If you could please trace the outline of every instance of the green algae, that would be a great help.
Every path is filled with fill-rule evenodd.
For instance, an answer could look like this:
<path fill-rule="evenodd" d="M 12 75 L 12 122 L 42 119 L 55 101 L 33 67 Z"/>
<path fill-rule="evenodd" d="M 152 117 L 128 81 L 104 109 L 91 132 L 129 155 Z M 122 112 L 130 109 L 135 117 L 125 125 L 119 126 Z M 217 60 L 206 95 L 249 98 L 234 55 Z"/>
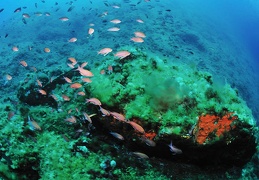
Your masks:
<path fill-rule="evenodd" d="M 125 114 L 128 119 L 135 118 L 142 120 L 143 124 L 150 122 L 155 122 L 160 124 L 160 131 L 163 132 L 163 128 L 170 128 L 172 126 L 178 126 L 183 128 L 174 134 L 186 134 L 189 130 L 197 121 L 197 117 L 203 114 L 220 114 L 224 111 L 234 112 L 234 114 L 238 116 L 240 120 L 254 126 L 255 122 L 251 111 L 243 100 L 239 96 L 237 90 L 232 88 L 228 83 L 219 84 L 217 80 L 214 83 L 212 74 L 206 72 L 198 71 L 196 67 L 180 64 L 168 63 L 169 60 L 163 60 L 156 56 L 152 57 L 135 49 L 130 49 L 131 56 L 121 60 L 112 60 L 106 59 L 105 65 L 101 65 L 91 69 L 95 72 L 95 81 L 89 85 L 91 90 L 90 92 L 91 96 L 98 98 L 106 105 L 111 108 L 115 107 L 119 108 L 119 112 Z M 112 74 L 102 74 L 98 73 L 101 69 L 105 69 L 108 64 L 113 64 L 114 70 Z M 173 131 L 168 134 L 174 133 Z"/>

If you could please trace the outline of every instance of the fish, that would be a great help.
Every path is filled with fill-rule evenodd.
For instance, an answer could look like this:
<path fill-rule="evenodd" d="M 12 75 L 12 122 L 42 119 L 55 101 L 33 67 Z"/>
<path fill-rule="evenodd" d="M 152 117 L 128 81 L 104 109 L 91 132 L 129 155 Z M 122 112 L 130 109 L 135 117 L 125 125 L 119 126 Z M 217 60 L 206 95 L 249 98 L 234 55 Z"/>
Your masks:
<path fill-rule="evenodd" d="M 68 42 L 72 42 L 72 43 L 77 41 L 77 38 L 74 37 L 70 39 L 69 38 Z"/>
<path fill-rule="evenodd" d="M 95 98 L 89 98 L 91 99 L 86 99 L 86 103 L 89 103 L 100 106 L 102 105 L 99 99 Z"/>
<path fill-rule="evenodd" d="M 111 48 L 105 48 L 101 49 L 99 52 L 98 50 L 98 54 L 100 54 L 104 56 L 105 56 L 109 53 L 113 51 L 112 50 Z"/>
<path fill-rule="evenodd" d="M 36 2 L 35 4 L 35 8 L 39 7 L 38 6 Z"/>
<path fill-rule="evenodd" d="M 65 121 L 75 124 L 73 123 L 76 123 L 76 119 L 75 116 L 70 116 L 70 117 L 65 119 Z"/>
<path fill-rule="evenodd" d="M 41 89 L 39 89 L 38 92 L 43 95 L 47 95 L 46 91 Z"/>
<path fill-rule="evenodd" d="M 68 8 L 70 9 L 67 10 L 67 12 L 71 12 L 75 7 L 76 6 L 72 6 Z"/>
<path fill-rule="evenodd" d="M 32 131 L 33 130 L 41 130 L 41 128 L 37 122 L 32 118 L 29 116 L 28 117 L 28 123 Z"/>
<path fill-rule="evenodd" d="M 83 82 L 90 83 L 93 81 L 89 78 L 83 78 L 81 79 Z"/>
<path fill-rule="evenodd" d="M 30 18 L 30 15 L 26 13 L 23 13 L 22 16 L 24 18 Z"/>
<path fill-rule="evenodd" d="M 22 22 L 25 24 L 27 24 L 27 20 L 26 22 L 25 18 L 22 18 Z"/>
<path fill-rule="evenodd" d="M 182 150 L 174 146 L 173 145 L 171 140 L 171 143 L 168 145 L 170 150 L 173 154 L 174 155 L 178 154 L 182 154 Z"/>
<path fill-rule="evenodd" d="M 125 51 L 120 51 L 115 54 L 114 56 L 120 58 L 121 59 L 125 58 L 131 54 L 130 52 L 123 50 Z"/>
<path fill-rule="evenodd" d="M 115 132 L 110 132 L 111 135 L 120 140 L 124 140 L 124 137 L 122 135 Z"/>
<path fill-rule="evenodd" d="M 63 94 L 62 97 L 64 101 L 70 101 L 70 98 L 66 95 Z"/>
<path fill-rule="evenodd" d="M 126 123 L 128 123 L 137 131 L 143 134 L 145 133 L 145 130 L 138 124 L 133 121 L 129 121 Z"/>
<path fill-rule="evenodd" d="M 85 112 L 83 112 L 84 119 L 88 121 L 90 123 L 92 123 L 91 117 Z"/>
<path fill-rule="evenodd" d="M 132 152 L 132 154 L 140 158 L 144 159 L 148 159 L 149 158 L 146 154 L 139 152 Z"/>
<path fill-rule="evenodd" d="M 113 27 L 111 28 L 110 28 L 106 31 L 115 32 L 120 30 L 121 29 L 117 27 Z"/>
<path fill-rule="evenodd" d="M 93 28 L 89 28 L 88 33 L 90 35 L 92 35 L 94 33 L 94 29 Z"/>
<path fill-rule="evenodd" d="M 105 109 L 100 106 L 99 105 L 100 109 L 101 113 L 102 111 L 103 116 L 110 116 L 110 112 L 109 111 Z"/>
<path fill-rule="evenodd" d="M 64 80 L 68 83 L 72 83 L 72 80 L 67 77 L 63 77 Z"/>
<path fill-rule="evenodd" d="M 20 50 L 19 49 L 17 46 L 13 46 L 12 49 L 12 51 L 16 52 Z"/>
<path fill-rule="evenodd" d="M 82 87 L 83 86 L 79 83 L 74 83 L 69 86 L 74 89 L 78 89 Z"/>
<path fill-rule="evenodd" d="M 6 32 L 5 38 L 7 38 L 9 34 L 7 33 Z"/>
<path fill-rule="evenodd" d="M 58 19 L 61 20 L 63 22 L 68 21 L 70 19 L 66 17 L 62 17 Z"/>
<path fill-rule="evenodd" d="M 44 52 L 47 53 L 51 52 L 50 51 L 50 49 L 46 47 L 45 49 L 44 47 Z"/>
<path fill-rule="evenodd" d="M 110 112 L 110 116 L 111 115 L 116 119 L 120 121 L 126 122 L 126 120 L 125 116 L 119 113 L 115 112 Z"/>
<path fill-rule="evenodd" d="M 138 31 L 134 32 L 134 33 L 136 37 L 145 38 L 146 36 L 143 32 Z"/>
<path fill-rule="evenodd" d="M 27 67 L 29 65 L 25 62 L 27 61 L 21 60 L 20 63 L 23 67 Z"/>
<path fill-rule="evenodd" d="M 83 76 L 91 77 L 94 76 L 93 73 L 88 70 L 81 68 L 83 67 L 77 66 L 79 67 L 75 70 L 79 71 L 79 73 Z"/>
<path fill-rule="evenodd" d="M 15 8 L 14 13 L 19 12 L 21 11 L 21 7 L 20 7 L 16 9 Z"/>
<path fill-rule="evenodd" d="M 121 22 L 121 20 L 117 19 L 114 19 L 109 22 L 116 24 L 122 23 Z"/>
<path fill-rule="evenodd" d="M 4 8 L 0 9 L 0 13 L 5 9 L 2 9 Z"/>
<path fill-rule="evenodd" d="M 142 38 L 138 37 L 132 37 L 130 40 L 137 43 L 143 43 L 144 41 Z"/>

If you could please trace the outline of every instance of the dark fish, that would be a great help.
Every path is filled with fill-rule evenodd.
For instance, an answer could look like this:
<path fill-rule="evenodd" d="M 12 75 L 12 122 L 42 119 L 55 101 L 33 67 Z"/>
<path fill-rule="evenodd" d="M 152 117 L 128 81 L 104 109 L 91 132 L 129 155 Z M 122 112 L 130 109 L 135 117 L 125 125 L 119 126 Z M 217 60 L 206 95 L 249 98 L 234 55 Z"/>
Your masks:
<path fill-rule="evenodd" d="M 36 9 L 38 6 L 36 2 L 35 5 Z"/>
<path fill-rule="evenodd" d="M 6 32 L 5 38 L 9 36 L 8 35 Z"/>
<path fill-rule="evenodd" d="M 55 1 L 55 5 L 58 5 L 57 1 L 56 3 Z"/>
<path fill-rule="evenodd" d="M 15 8 L 14 13 L 19 12 L 21 11 L 21 7 L 20 7 L 16 9 Z"/>
<path fill-rule="evenodd" d="M 92 4 L 92 1 L 89 2 Z"/>
<path fill-rule="evenodd" d="M 0 9 L 0 13 L 5 9 L 2 9 L 4 8 Z"/>
<path fill-rule="evenodd" d="M 26 18 L 22 18 L 22 22 L 25 24 L 27 24 L 26 20 L 24 19 Z"/>
<path fill-rule="evenodd" d="M 110 6 L 105 2 L 103 3 L 107 6 Z"/>
<path fill-rule="evenodd" d="M 26 9 L 28 8 L 25 6 L 21 8 Z"/>
<path fill-rule="evenodd" d="M 168 9 L 166 11 L 170 12 L 172 10 Z"/>
<path fill-rule="evenodd" d="M 45 3 L 45 1 L 43 0 L 40 2 Z"/>
<path fill-rule="evenodd" d="M 71 12 L 75 7 L 76 6 L 71 6 L 67 11 L 67 12 Z"/>

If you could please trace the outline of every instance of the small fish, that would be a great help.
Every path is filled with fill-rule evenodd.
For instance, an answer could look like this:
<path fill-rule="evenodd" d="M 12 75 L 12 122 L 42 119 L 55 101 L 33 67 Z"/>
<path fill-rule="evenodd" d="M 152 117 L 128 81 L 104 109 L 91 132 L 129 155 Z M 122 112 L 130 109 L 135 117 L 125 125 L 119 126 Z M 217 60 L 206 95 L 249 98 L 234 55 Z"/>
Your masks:
<path fill-rule="evenodd" d="M 121 51 L 117 52 L 114 56 L 120 58 L 121 59 L 125 58 L 131 54 L 130 52 L 126 51 Z"/>
<path fill-rule="evenodd" d="M 27 24 L 27 20 L 26 22 L 25 18 L 22 18 L 22 22 L 25 24 Z"/>
<path fill-rule="evenodd" d="M 70 101 L 70 98 L 66 95 L 63 94 L 62 97 L 64 101 Z"/>
<path fill-rule="evenodd" d="M 68 83 L 72 83 L 72 80 L 67 77 L 63 77 L 64 80 Z"/>
<path fill-rule="evenodd" d="M 29 65 L 25 62 L 27 61 L 21 60 L 20 63 L 23 67 L 27 67 Z"/>
<path fill-rule="evenodd" d="M 29 116 L 28 117 L 28 123 L 32 131 L 33 130 L 41 130 L 41 128 L 36 121 Z"/>
<path fill-rule="evenodd" d="M 47 95 L 46 91 L 41 89 L 39 89 L 38 92 L 43 95 Z"/>
<path fill-rule="evenodd" d="M 63 22 L 68 21 L 70 19 L 66 17 L 62 17 L 58 19 L 61 20 Z"/>
<path fill-rule="evenodd" d="M 0 13 L 5 9 L 2 9 L 4 8 L 0 9 Z"/>
<path fill-rule="evenodd" d="M 125 116 L 119 113 L 115 112 L 110 112 L 111 115 L 116 119 L 120 121 L 126 122 L 126 120 Z"/>
<path fill-rule="evenodd" d="M 65 119 L 65 121 L 75 124 L 73 123 L 76 123 L 76 119 L 75 116 L 70 116 L 70 117 Z"/>
<path fill-rule="evenodd" d="M 105 48 L 101 49 L 99 52 L 98 50 L 98 54 L 100 54 L 104 56 L 105 56 L 109 53 L 113 51 L 112 50 L 111 48 Z"/>
<path fill-rule="evenodd" d="M 121 29 L 117 27 L 113 27 L 111 28 L 110 28 L 106 31 L 115 32 L 120 30 Z"/>
<path fill-rule="evenodd" d="M 91 117 L 85 112 L 83 112 L 84 119 L 88 121 L 90 123 L 92 123 Z"/>
<path fill-rule="evenodd" d="M 41 82 L 41 80 L 40 82 L 37 78 L 36 82 L 37 81 L 38 86 L 42 87 L 43 86 Z"/>
<path fill-rule="evenodd" d="M 21 7 L 20 7 L 16 9 L 15 8 L 14 13 L 19 12 L 21 11 Z"/>
<path fill-rule="evenodd" d="M 77 94 L 81 96 L 85 96 L 86 95 L 85 92 L 81 91 L 77 93 Z"/>
<path fill-rule="evenodd" d="M 121 22 L 121 20 L 117 19 L 114 19 L 109 22 L 116 24 L 122 23 Z"/>
<path fill-rule="evenodd" d="M 67 10 L 67 12 L 71 12 L 75 7 L 76 6 L 72 6 L 68 8 L 70 9 Z"/>
<path fill-rule="evenodd" d="M 102 111 L 103 116 L 110 116 L 110 112 L 109 111 L 105 109 L 100 106 L 99 105 L 100 109 L 101 113 Z"/>
<path fill-rule="evenodd" d="M 96 105 L 101 106 L 101 103 L 99 99 L 95 98 L 89 98 L 91 99 L 86 99 L 86 103 L 90 103 Z"/>
<path fill-rule="evenodd" d="M 77 60 L 73 57 L 69 57 L 68 60 L 73 64 L 71 65 L 76 65 L 77 64 Z M 82 66 L 81 65 L 81 67 L 82 67 Z"/>
<path fill-rule="evenodd" d="M 77 38 L 74 37 L 70 39 L 69 38 L 68 42 L 72 42 L 73 43 L 77 41 Z"/>
<path fill-rule="evenodd" d="M 146 36 L 143 32 L 138 31 L 134 32 L 134 33 L 136 37 L 145 38 Z"/>
<path fill-rule="evenodd" d="M 93 81 L 89 78 L 82 78 L 82 81 L 87 83 L 91 83 Z"/>
<path fill-rule="evenodd" d="M 5 38 L 7 38 L 9 34 L 7 33 L 6 32 Z"/>
<path fill-rule="evenodd" d="M 22 16 L 24 18 L 30 18 L 30 15 L 26 13 L 23 13 Z"/>
<path fill-rule="evenodd" d="M 51 52 L 50 51 L 50 49 L 46 47 L 45 49 L 44 47 L 44 52 L 47 53 Z"/>
<path fill-rule="evenodd" d="M 20 50 L 19 49 L 17 46 L 13 46 L 12 49 L 15 53 L 16 52 Z"/>
<path fill-rule="evenodd" d="M 78 89 L 82 87 L 83 86 L 79 83 L 74 83 L 69 86 L 74 89 Z"/>
<path fill-rule="evenodd" d="M 129 121 L 126 123 L 128 123 L 137 131 L 143 134 L 145 133 L 145 130 L 138 124 L 133 121 Z"/>
<path fill-rule="evenodd" d="M 178 154 L 182 154 L 182 150 L 174 146 L 173 145 L 171 140 L 171 143 L 168 145 L 170 150 L 173 154 L 174 155 Z"/>
<path fill-rule="evenodd" d="M 89 28 L 88 33 L 90 35 L 92 35 L 94 33 L 94 29 L 93 28 Z"/>
<path fill-rule="evenodd" d="M 149 158 L 146 154 L 139 152 L 133 152 L 131 153 L 138 157 L 144 159 L 148 159 Z"/>
<path fill-rule="evenodd" d="M 81 75 L 84 76 L 90 77 L 94 76 L 93 73 L 88 70 L 84 69 L 79 66 L 78 67 L 76 70 L 78 70 Z"/>
<path fill-rule="evenodd" d="M 144 21 L 140 19 L 135 20 L 140 23 L 144 23 Z"/>
<path fill-rule="evenodd" d="M 112 74 L 113 70 L 113 68 L 110 64 L 107 69 L 108 69 L 108 74 Z"/>
<path fill-rule="evenodd" d="M 144 41 L 142 38 L 138 37 L 132 37 L 130 40 L 137 43 L 143 43 Z"/>
<path fill-rule="evenodd" d="M 124 140 L 124 137 L 121 135 L 115 132 L 110 132 L 111 135 L 120 140 Z"/>

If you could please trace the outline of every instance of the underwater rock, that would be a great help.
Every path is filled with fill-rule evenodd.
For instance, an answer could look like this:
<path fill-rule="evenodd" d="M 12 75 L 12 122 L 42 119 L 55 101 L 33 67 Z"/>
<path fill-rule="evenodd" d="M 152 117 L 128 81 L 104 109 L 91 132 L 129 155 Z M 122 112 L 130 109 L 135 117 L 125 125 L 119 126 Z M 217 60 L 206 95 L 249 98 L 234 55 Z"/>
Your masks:
<path fill-rule="evenodd" d="M 30 84 L 26 84 L 26 87 L 25 85 L 20 87 L 18 91 L 18 98 L 20 101 L 29 105 L 35 106 L 40 105 L 48 105 L 54 108 L 56 108 L 59 106 L 58 105 L 55 99 L 51 96 L 50 92 L 55 89 L 58 84 L 63 84 L 67 83 L 64 78 L 65 77 L 71 78 L 74 76 L 79 76 L 80 74 L 74 69 L 71 70 L 61 75 L 60 75 L 51 82 L 48 83 L 42 87 L 40 88 L 43 90 L 48 94 L 44 95 L 40 93 L 39 92 L 39 88 L 35 85 L 35 81 Z"/>
<path fill-rule="evenodd" d="M 122 63 L 118 60 L 114 62 L 106 62 L 116 66 L 120 65 L 121 71 L 115 71 L 111 74 L 100 75 L 96 74 L 95 78 L 100 79 L 97 83 L 94 79 L 90 86 L 90 95 L 100 100 L 105 109 L 117 112 L 125 116 L 126 121 L 119 121 L 111 116 L 101 116 L 100 112 L 95 112 L 100 115 L 98 120 L 92 122 L 97 129 L 106 129 L 106 131 L 115 132 L 120 134 L 126 139 L 122 142 L 132 151 L 144 153 L 151 157 L 170 159 L 175 162 L 196 164 L 202 166 L 217 166 L 221 167 L 242 166 L 248 162 L 256 151 L 256 139 L 254 135 L 257 131 L 251 111 L 243 100 L 238 96 L 237 92 L 228 85 L 219 86 L 215 86 L 212 75 L 206 72 L 201 72 L 196 69 L 179 65 L 172 65 L 158 58 L 150 58 L 145 54 L 137 50 L 131 50 L 131 59 L 126 60 Z M 143 129 L 141 132 L 134 129 L 128 122 L 133 122 Z M 178 149 L 178 153 L 172 152 L 172 149 Z M 209 90 L 213 92 L 213 96 L 208 94 Z M 104 69 L 101 64 L 97 69 Z"/>

